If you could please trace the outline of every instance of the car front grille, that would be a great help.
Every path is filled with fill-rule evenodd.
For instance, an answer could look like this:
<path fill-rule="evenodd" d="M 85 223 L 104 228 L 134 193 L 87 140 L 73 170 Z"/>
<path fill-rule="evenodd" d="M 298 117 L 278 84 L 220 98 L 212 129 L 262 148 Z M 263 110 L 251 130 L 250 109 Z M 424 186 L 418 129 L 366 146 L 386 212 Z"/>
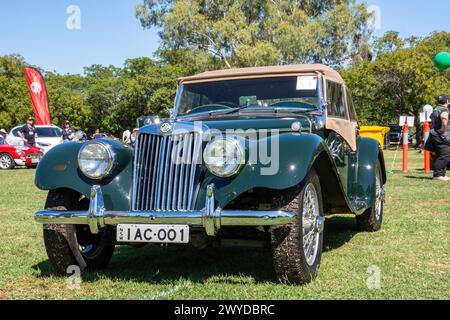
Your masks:
<path fill-rule="evenodd" d="M 138 135 L 135 152 L 134 167 L 134 174 L 132 206 L 133 210 L 138 211 L 188 211 L 193 210 L 193 204 L 196 187 L 195 178 L 199 154 L 201 150 L 201 134 L 196 132 L 165 136 L 142 133 Z"/>
<path fill-rule="evenodd" d="M 29 154 L 25 157 L 28 159 L 40 159 L 42 155 L 40 154 Z"/>

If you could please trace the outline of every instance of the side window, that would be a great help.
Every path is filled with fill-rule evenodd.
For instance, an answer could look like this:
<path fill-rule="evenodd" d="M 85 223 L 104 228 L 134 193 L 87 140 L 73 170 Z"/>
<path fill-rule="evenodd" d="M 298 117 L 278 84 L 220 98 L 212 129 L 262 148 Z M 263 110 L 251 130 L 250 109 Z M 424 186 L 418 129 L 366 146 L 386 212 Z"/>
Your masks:
<path fill-rule="evenodd" d="M 357 121 L 357 116 L 356 111 L 352 98 L 352 96 L 348 88 L 346 88 L 346 92 L 348 107 L 348 109 L 350 120 L 355 121 Z"/>
<path fill-rule="evenodd" d="M 343 89 L 341 85 L 331 81 L 327 81 L 327 88 L 328 104 L 327 108 L 329 116 L 334 117 L 343 118 L 347 118 L 347 115 L 345 101 L 345 97 L 343 93 Z"/>
<path fill-rule="evenodd" d="M 15 129 L 12 131 L 12 135 L 16 137 L 19 137 L 18 131 L 19 133 L 20 129 L 21 128 L 16 128 L 18 129 Z"/>

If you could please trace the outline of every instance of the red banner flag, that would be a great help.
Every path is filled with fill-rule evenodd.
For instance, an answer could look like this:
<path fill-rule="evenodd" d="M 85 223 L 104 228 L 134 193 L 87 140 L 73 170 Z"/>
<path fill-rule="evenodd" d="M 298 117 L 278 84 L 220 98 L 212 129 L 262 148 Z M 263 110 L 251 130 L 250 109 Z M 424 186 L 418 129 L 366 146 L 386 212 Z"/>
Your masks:
<path fill-rule="evenodd" d="M 33 68 L 28 67 L 24 69 L 27 80 L 31 99 L 33 107 L 37 125 L 50 125 L 51 123 L 48 102 L 48 98 L 43 77 L 39 71 Z"/>

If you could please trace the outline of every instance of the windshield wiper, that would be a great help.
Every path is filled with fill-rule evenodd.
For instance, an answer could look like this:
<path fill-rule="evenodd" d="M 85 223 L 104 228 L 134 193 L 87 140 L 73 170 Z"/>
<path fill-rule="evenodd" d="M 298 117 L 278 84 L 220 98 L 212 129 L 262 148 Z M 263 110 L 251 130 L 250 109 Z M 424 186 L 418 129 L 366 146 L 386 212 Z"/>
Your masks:
<path fill-rule="evenodd" d="M 241 111 L 246 110 L 246 113 L 262 113 L 269 114 L 273 113 L 278 114 L 289 114 L 304 113 L 317 112 L 318 109 L 311 110 L 311 109 L 300 108 L 278 107 L 264 107 L 244 106 L 239 107 L 231 109 L 221 110 L 213 110 L 206 112 L 182 116 L 185 117 L 201 117 L 207 115 L 210 117 L 218 116 L 222 116 L 229 115 L 241 112 Z"/>

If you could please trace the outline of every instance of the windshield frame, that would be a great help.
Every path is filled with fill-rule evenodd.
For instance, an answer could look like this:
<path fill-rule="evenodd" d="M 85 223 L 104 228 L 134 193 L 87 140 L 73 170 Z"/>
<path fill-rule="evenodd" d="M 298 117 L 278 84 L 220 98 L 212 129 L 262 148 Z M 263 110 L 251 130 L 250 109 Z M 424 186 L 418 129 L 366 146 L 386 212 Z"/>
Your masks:
<path fill-rule="evenodd" d="M 210 114 L 214 114 L 214 111 L 208 111 L 192 113 L 182 114 L 180 116 L 179 112 L 181 100 L 182 95 L 184 91 L 184 84 L 181 82 L 179 82 L 175 99 L 173 111 L 174 118 L 183 118 L 192 116 Z M 303 112 L 314 112 L 323 113 L 325 103 L 324 101 L 323 80 L 323 76 L 320 72 L 315 75 L 318 77 L 317 82 L 317 91 L 318 107 L 310 110 L 306 110 Z M 272 109 L 275 110 L 293 110 L 293 107 L 286 106 L 268 107 L 260 107 L 252 106 L 251 109 L 255 111 L 256 114 L 258 110 L 264 110 L 266 114 L 268 110 Z M 271 76 L 267 76 L 263 78 L 279 78 L 284 77 L 303 76 L 307 76 L 312 74 L 299 73 L 301 74 L 290 74 Z M 242 77 L 228 80 L 229 81 L 245 79 L 253 79 L 251 78 Z M 212 80 L 210 81 L 204 81 L 204 83 L 219 82 L 216 80 Z M 240 108 L 232 108 L 230 112 L 234 109 L 238 112 Z M 305 109 L 298 108 L 299 112 L 300 111 Z M 227 109 L 219 110 L 220 111 L 224 111 Z"/>

